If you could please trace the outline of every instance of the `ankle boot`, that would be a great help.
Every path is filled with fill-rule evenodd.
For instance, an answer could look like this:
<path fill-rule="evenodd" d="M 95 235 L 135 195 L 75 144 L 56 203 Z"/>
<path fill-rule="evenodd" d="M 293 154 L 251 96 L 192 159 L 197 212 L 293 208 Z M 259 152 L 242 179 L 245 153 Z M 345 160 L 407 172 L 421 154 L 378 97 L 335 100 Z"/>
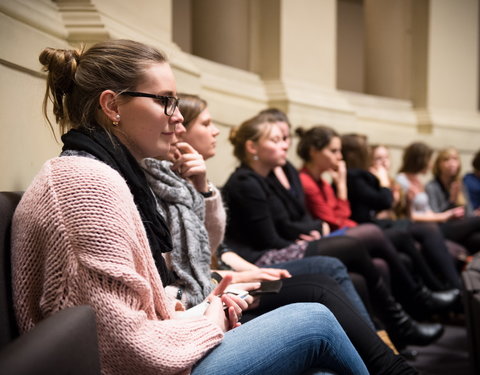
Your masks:
<path fill-rule="evenodd" d="M 412 319 L 403 309 L 399 303 L 393 303 L 388 308 L 388 317 L 386 322 L 388 331 L 394 343 L 401 348 L 408 345 L 426 346 L 437 340 L 443 334 L 444 328 L 440 323 L 420 323 Z"/>
<path fill-rule="evenodd" d="M 448 290 L 450 291 L 433 292 L 423 285 L 417 289 L 412 298 L 412 305 L 417 308 L 413 309 L 417 311 L 419 316 L 427 317 L 432 314 L 439 313 L 451 310 L 454 306 L 456 301 L 459 297 L 460 293 L 458 289 Z"/>
<path fill-rule="evenodd" d="M 374 289 L 375 304 L 379 314 L 386 326 L 388 332 L 392 340 L 397 347 L 402 348 L 407 345 L 414 345 L 425 346 L 437 340 L 443 333 L 444 327 L 440 324 L 436 324 L 419 323 L 413 320 L 404 310 L 400 304 L 396 302 L 392 295 L 390 294 L 381 278 Z"/>
<path fill-rule="evenodd" d="M 434 294 L 439 298 L 445 300 L 445 301 L 454 304 L 459 298 L 460 300 L 461 293 L 459 289 L 454 288 L 442 291 L 432 292 Z"/>

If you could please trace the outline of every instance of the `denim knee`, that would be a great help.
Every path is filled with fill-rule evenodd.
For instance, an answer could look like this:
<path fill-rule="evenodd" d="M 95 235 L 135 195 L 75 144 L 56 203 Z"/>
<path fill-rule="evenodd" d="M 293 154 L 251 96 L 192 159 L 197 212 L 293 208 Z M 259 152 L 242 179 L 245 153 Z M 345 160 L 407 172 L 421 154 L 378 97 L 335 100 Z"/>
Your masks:
<path fill-rule="evenodd" d="M 332 277 L 337 280 L 342 279 L 347 279 L 349 278 L 347 269 L 345 265 L 344 265 L 342 261 L 336 258 L 328 256 L 314 256 L 316 257 L 311 257 L 307 258 L 311 261 L 311 266 L 313 270 L 318 269 L 318 271 L 313 271 L 315 272 L 327 274 L 327 275 Z M 319 272 L 322 270 L 324 272 Z"/>
<path fill-rule="evenodd" d="M 281 308 L 282 314 L 282 318 L 288 321 L 296 323 L 291 327 L 299 333 L 302 329 L 304 333 L 311 334 L 314 336 L 319 333 L 323 335 L 331 329 L 339 325 L 332 312 L 325 306 L 319 303 L 293 303 L 295 304 L 286 305 Z"/>

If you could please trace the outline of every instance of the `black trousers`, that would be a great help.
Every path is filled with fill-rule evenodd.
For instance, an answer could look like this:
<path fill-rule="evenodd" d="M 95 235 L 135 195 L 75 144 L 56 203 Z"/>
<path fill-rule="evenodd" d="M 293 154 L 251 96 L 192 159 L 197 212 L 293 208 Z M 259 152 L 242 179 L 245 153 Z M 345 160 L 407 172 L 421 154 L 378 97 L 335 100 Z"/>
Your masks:
<path fill-rule="evenodd" d="M 480 217 L 467 217 L 455 220 L 451 220 L 440 224 L 440 228 L 447 239 L 459 243 L 467 248 L 467 249 L 472 255 L 480 250 Z"/>
<path fill-rule="evenodd" d="M 420 245 L 421 251 L 409 251 L 412 245 L 409 245 L 407 250 L 415 256 L 421 255 L 421 259 L 425 259 L 427 266 L 424 266 L 421 261 L 417 261 L 420 273 L 424 279 L 426 284 L 434 290 L 440 290 L 453 287 L 457 288 L 461 288 L 460 275 L 456 268 L 455 261 L 449 251 L 442 233 L 439 226 L 435 223 L 412 222 L 407 230 Z M 441 284 L 440 289 L 434 282 L 436 277 Z M 434 273 L 434 275 L 428 274 L 429 271 Z"/>
<path fill-rule="evenodd" d="M 371 257 L 380 258 L 384 260 L 388 266 L 391 276 L 391 285 L 393 293 L 401 303 L 407 304 L 411 302 L 411 296 L 418 292 L 421 286 L 418 280 L 415 279 L 411 271 L 407 269 L 400 256 L 398 251 L 384 231 L 374 224 L 362 224 L 358 226 L 347 230 L 347 236 L 355 238 L 363 244 L 366 250 Z M 347 265 L 346 261 L 341 260 Z"/>
<path fill-rule="evenodd" d="M 252 311 L 245 311 L 242 322 L 286 304 L 301 302 L 320 302 L 330 309 L 340 323 L 353 344 L 359 353 L 371 374 L 416 374 L 415 370 L 408 365 L 400 356 L 396 356 L 383 342 L 372 328 L 366 323 L 346 297 L 341 289 L 335 281 L 329 277 L 322 275 L 311 274 L 294 276 L 289 279 L 284 279 L 281 293 L 261 296 L 260 304 L 258 308 Z"/>
<path fill-rule="evenodd" d="M 420 277 L 425 284 L 434 291 L 445 290 L 453 287 L 457 288 L 461 288 L 460 277 L 456 262 L 448 249 L 445 238 L 437 223 L 415 222 L 405 219 L 399 220 L 378 220 L 374 223 L 382 228 L 385 234 L 399 252 L 408 255 L 401 260 L 408 260 L 409 270 L 416 276 Z"/>
<path fill-rule="evenodd" d="M 346 236 L 340 236 L 336 237 L 329 237 L 316 241 L 312 241 L 307 248 L 306 253 L 306 257 L 311 256 L 321 255 L 334 257 L 342 261 L 350 272 L 360 274 L 365 280 L 370 291 L 372 291 L 378 283 L 381 276 L 379 271 L 375 266 L 370 255 L 362 243 L 357 239 Z"/>

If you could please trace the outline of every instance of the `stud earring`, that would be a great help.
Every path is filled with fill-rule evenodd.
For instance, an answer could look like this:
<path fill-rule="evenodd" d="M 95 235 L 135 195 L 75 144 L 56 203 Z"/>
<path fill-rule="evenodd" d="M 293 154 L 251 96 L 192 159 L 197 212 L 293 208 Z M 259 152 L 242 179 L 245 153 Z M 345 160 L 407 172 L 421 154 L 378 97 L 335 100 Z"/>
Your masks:
<path fill-rule="evenodd" d="M 258 161 L 259 159 L 257 155 L 253 155 L 253 159 L 254 161 Z"/>
<path fill-rule="evenodd" d="M 114 126 L 118 126 L 120 118 L 120 116 L 118 113 L 116 116 L 116 121 L 113 121 L 112 124 Z"/>

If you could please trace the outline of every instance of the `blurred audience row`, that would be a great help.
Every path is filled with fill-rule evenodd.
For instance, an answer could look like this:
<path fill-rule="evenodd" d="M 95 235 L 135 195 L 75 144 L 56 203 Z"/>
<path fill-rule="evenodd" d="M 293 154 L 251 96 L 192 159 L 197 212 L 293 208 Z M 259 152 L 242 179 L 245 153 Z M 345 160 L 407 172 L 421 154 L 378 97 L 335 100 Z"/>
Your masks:
<path fill-rule="evenodd" d="M 430 345 L 444 333 L 441 317 L 462 312 L 460 272 L 469 256 L 480 250 L 479 182 L 478 155 L 474 173 L 465 177 L 466 194 L 460 184 L 458 154 L 453 150 L 440 151 L 434 169 L 434 179 L 425 188 L 419 175 L 429 172 L 432 148 L 417 142 L 406 148 L 400 173 L 393 179 L 386 147 L 370 147 L 365 136 L 353 134 L 342 135 L 322 125 L 296 131 L 300 138 L 296 151 L 303 162 L 299 171 L 287 159 L 293 129 L 286 114 L 276 109 L 266 109 L 232 129 L 229 139 L 239 163 L 221 190 L 209 183 L 205 161 L 215 156 L 218 131 L 211 118 L 206 101 L 195 95 L 177 94 L 174 75 L 164 55 L 154 48 L 127 39 L 99 42 L 86 51 L 45 48 L 39 58 L 48 77 L 43 112 L 50 101 L 62 136 L 62 155 L 47 162 L 23 195 L 14 215 L 12 226 L 12 269 L 14 310 L 21 333 L 29 330 L 43 319 L 66 307 L 87 304 L 95 310 L 103 374 L 306 374 L 418 374 L 404 358 L 409 345 Z"/>

